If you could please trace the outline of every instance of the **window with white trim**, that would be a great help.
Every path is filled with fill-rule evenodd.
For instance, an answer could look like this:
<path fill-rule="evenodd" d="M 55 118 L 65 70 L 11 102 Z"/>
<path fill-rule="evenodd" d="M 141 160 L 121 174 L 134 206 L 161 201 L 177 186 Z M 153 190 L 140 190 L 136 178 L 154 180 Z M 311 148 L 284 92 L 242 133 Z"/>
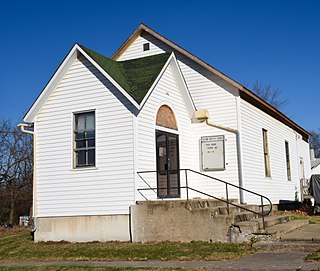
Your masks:
<path fill-rule="evenodd" d="M 74 114 L 74 122 L 75 120 L 74 127 L 74 166 L 75 168 L 95 166 L 95 112 L 87 112 L 81 113 Z"/>

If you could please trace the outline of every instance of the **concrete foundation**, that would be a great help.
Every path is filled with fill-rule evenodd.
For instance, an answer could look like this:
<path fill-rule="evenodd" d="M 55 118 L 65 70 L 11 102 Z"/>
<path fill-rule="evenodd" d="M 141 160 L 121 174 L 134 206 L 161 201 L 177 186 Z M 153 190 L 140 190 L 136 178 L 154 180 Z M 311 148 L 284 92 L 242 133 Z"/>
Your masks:
<path fill-rule="evenodd" d="M 230 242 L 230 226 L 233 222 L 233 217 L 226 215 L 216 215 L 214 211 L 214 201 L 202 200 L 193 200 L 191 201 L 176 201 L 146 202 L 131 206 L 131 226 L 133 242 L 153 242 L 170 241 L 189 242 L 195 240 L 199 241 L 226 242 Z"/>
<path fill-rule="evenodd" d="M 130 241 L 129 220 L 129 215 L 110 215 L 108 216 L 88 216 L 66 217 L 37 218 L 36 224 L 35 239 L 36 242 L 43 241 L 58 241 L 81 242 L 87 242 L 98 241 L 102 242 L 109 241 Z"/>

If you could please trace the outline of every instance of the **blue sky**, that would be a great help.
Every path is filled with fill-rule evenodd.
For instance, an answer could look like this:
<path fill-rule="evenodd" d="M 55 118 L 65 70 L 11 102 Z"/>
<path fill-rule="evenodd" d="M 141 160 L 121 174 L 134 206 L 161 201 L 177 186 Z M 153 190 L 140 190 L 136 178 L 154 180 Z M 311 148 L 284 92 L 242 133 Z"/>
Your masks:
<path fill-rule="evenodd" d="M 142 22 L 236 80 L 250 88 L 257 80 L 281 89 L 283 98 L 287 98 L 289 102 L 284 111 L 287 115 L 307 130 L 320 128 L 319 108 L 320 96 L 320 87 L 318 83 L 320 76 L 320 1 L 275 0 L 209 1 L 111 1 L 86 0 L 68 1 L 18 1 L 12 0 L 1 3 L 0 12 L 1 55 L 0 76 L 0 118 L 10 119 L 14 122 L 20 121 L 74 43 L 80 43 L 107 56 L 111 55 L 134 30 Z"/>

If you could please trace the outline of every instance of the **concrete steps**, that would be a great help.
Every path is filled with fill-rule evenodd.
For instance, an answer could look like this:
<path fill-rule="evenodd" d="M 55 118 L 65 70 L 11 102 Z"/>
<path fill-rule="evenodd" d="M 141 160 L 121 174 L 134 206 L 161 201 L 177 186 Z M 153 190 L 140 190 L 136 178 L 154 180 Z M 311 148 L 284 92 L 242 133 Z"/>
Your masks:
<path fill-rule="evenodd" d="M 236 242 L 256 242 L 257 240 L 270 241 L 278 240 L 298 228 L 308 224 L 308 221 L 298 220 L 291 221 L 289 215 L 275 215 L 265 207 L 263 212 L 267 215 L 264 218 L 265 229 L 261 215 L 262 210 L 261 206 L 252 204 L 240 204 L 236 198 L 229 201 L 239 206 L 229 205 L 229 211 L 227 204 L 221 201 L 213 199 L 191 199 L 189 200 L 168 200 L 140 201 L 136 203 L 136 212 L 139 213 L 144 220 L 143 225 L 146 225 L 141 231 L 141 235 L 146 236 L 145 241 L 153 241 L 152 237 L 157 240 L 172 240 L 174 237 L 160 236 L 159 217 L 167 224 L 172 226 L 176 240 L 180 241 L 190 240 L 184 237 L 188 235 L 193 240 L 208 240 Z M 146 232 L 147 227 L 149 231 L 147 237 Z M 155 232 L 160 237 L 155 238 Z M 198 227 L 200 232 L 195 231 Z M 147 222 L 151 225 L 146 226 Z M 177 223 L 183 220 L 183 223 Z M 179 224 L 175 226 L 174 222 Z M 182 224 L 183 228 L 179 229 Z M 159 230 L 155 231 L 159 226 Z M 185 233 L 182 237 L 183 231 Z M 287 238 L 294 238 L 289 236 Z"/>
<path fill-rule="evenodd" d="M 216 208 L 214 207 L 221 208 L 221 209 L 226 208 L 227 204 L 221 201 L 213 199 L 193 199 L 187 200 L 180 199 L 176 200 L 163 200 L 143 201 L 137 201 L 136 203 L 137 205 L 158 206 L 164 206 L 173 207 L 177 206 L 179 207 L 184 205 L 188 207 L 189 209 L 210 208 Z M 236 204 L 239 204 L 237 199 L 229 199 L 229 202 Z"/>
<path fill-rule="evenodd" d="M 279 239 L 282 239 L 285 234 L 290 233 L 297 229 L 301 227 L 309 224 L 309 221 L 307 220 L 291 220 L 289 221 L 281 224 L 277 224 L 267 228 L 266 230 L 268 234 L 270 234 Z"/>

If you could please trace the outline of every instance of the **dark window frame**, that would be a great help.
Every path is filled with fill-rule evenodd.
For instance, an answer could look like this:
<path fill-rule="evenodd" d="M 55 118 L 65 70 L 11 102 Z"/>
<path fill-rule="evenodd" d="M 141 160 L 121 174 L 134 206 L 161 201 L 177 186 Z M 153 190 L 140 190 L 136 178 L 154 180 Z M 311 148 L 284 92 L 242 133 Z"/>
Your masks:
<path fill-rule="evenodd" d="M 143 46 L 143 51 L 149 51 L 150 49 L 150 43 L 148 42 L 149 43 L 144 43 Z"/>
<path fill-rule="evenodd" d="M 78 168 L 95 167 L 96 165 L 96 115 L 94 109 L 93 111 L 89 111 L 74 113 L 74 121 L 73 138 L 74 146 L 73 150 L 74 156 L 74 168 Z M 93 128 L 87 128 L 87 118 L 89 115 L 93 115 Z M 79 129 L 78 122 L 80 116 L 84 117 L 84 129 Z M 80 156 L 80 153 L 84 154 L 84 156 Z M 81 159 L 84 159 L 84 161 L 80 162 Z M 89 155 L 93 153 L 93 157 Z"/>

